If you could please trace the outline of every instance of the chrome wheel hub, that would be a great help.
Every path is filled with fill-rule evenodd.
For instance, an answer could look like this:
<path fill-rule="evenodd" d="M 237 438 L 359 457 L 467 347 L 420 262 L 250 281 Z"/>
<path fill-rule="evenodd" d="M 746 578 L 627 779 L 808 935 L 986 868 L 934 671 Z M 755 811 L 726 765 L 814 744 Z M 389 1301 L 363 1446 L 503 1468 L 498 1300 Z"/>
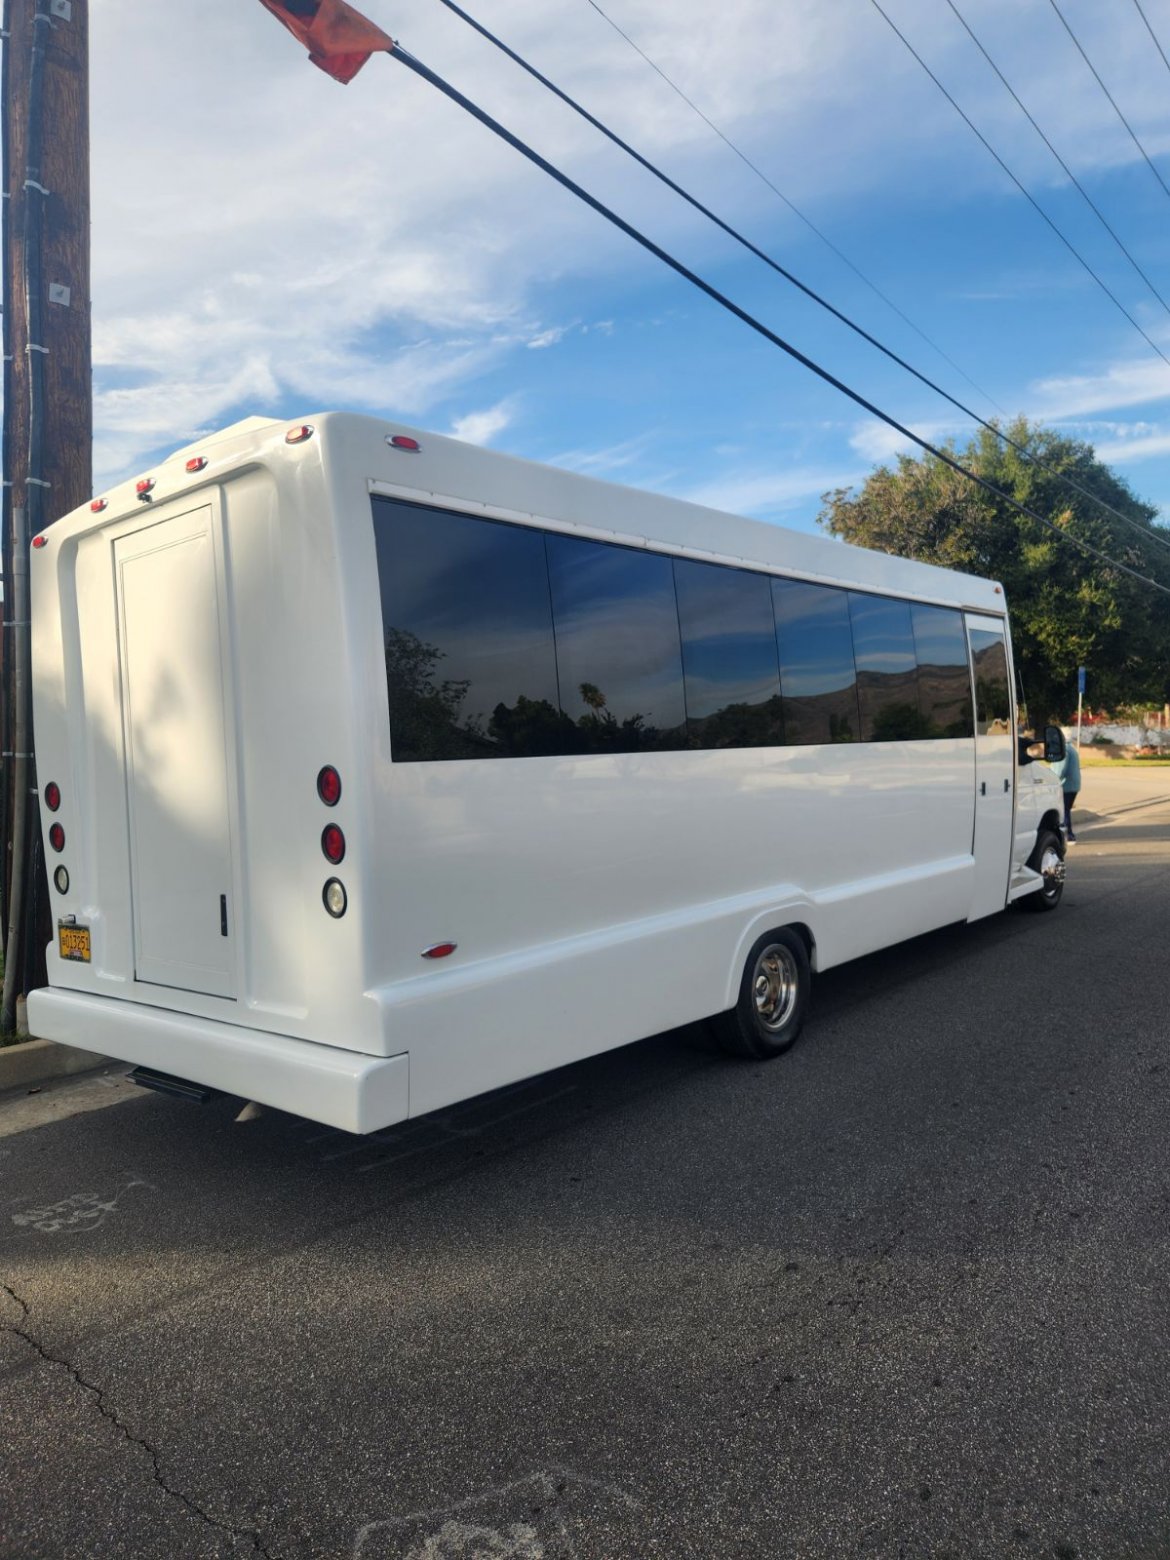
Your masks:
<path fill-rule="evenodd" d="M 1043 879 L 1043 892 L 1050 895 L 1058 891 L 1065 880 L 1066 872 L 1065 863 L 1055 848 L 1050 846 L 1044 851 L 1040 864 L 1040 872 Z"/>
<path fill-rule="evenodd" d="M 773 1033 L 783 1029 L 795 1010 L 799 986 L 799 973 L 795 959 L 789 949 L 782 945 L 773 945 L 764 949 L 757 960 L 753 980 L 753 992 L 756 1015 L 761 1027 Z"/>

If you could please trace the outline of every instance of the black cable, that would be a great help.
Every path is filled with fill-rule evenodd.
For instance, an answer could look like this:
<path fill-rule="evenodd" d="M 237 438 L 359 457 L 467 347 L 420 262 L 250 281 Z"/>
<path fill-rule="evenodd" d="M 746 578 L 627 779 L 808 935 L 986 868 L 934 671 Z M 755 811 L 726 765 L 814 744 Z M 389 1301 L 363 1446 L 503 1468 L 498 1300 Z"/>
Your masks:
<path fill-rule="evenodd" d="M 883 8 L 878 0 L 869 1 L 986 149 L 1055 235 L 1158 356 L 1170 367 L 1170 360 L 1157 344 L 1111 290 L 1034 198 L 966 113 Z"/>
<path fill-rule="evenodd" d="M 1170 314 L 1170 306 L 1127 247 L 1027 108 L 959 10 L 954 0 L 945 0 L 948 5 L 986 61 L 1021 110 L 1069 179 L 1162 307 Z"/>
<path fill-rule="evenodd" d="M 1139 139 L 1061 11 L 1055 0 L 1048 0 L 1064 28 L 1115 111 L 1148 166 L 1164 192 L 1170 197 L 1170 188 L 1160 174 Z"/>
<path fill-rule="evenodd" d="M 975 412 L 881 342 L 683 188 L 572 97 L 457 4 L 455 0 L 439 0 L 445 6 L 672 191 L 817 304 L 893 362 L 1018 453 L 1026 461 L 1049 474 L 1149 539 L 1170 550 L 1170 539 L 1158 536 L 1152 529 L 1143 526 L 1031 453 L 1026 447 Z"/>
<path fill-rule="evenodd" d="M 763 171 L 634 40 L 602 8 L 595 0 L 586 0 L 592 8 L 655 72 L 663 81 L 719 138 L 736 156 L 787 208 L 809 230 L 884 304 L 912 330 L 967 383 L 1006 417 L 1005 409 L 986 391 L 851 260 Z"/>
<path fill-rule="evenodd" d="M 1170 70 L 1170 62 L 1142 7 L 1140 0 L 1133 1 L 1146 27 L 1157 50 L 1168 70 Z"/>
<path fill-rule="evenodd" d="M 561 171 L 450 84 L 396 43 L 388 53 L 471 115 L 511 147 L 663 263 L 811 372 L 951 469 L 1093 558 L 1169 596 L 1170 588 L 1109 557 L 1021 502 L 902 424 L 773 331 L 695 273 Z"/>

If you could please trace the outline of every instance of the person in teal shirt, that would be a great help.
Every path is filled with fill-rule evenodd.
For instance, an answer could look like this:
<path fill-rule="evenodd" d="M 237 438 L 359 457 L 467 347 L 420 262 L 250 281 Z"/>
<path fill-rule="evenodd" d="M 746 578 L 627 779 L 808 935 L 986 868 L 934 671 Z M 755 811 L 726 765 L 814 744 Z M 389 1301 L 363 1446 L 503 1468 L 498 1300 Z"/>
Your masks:
<path fill-rule="evenodd" d="M 1071 812 L 1081 787 L 1081 769 L 1078 748 L 1071 743 L 1067 743 L 1065 757 L 1051 766 L 1062 784 L 1064 804 L 1064 828 L 1067 843 L 1076 843 L 1076 838 L 1072 827 Z"/>

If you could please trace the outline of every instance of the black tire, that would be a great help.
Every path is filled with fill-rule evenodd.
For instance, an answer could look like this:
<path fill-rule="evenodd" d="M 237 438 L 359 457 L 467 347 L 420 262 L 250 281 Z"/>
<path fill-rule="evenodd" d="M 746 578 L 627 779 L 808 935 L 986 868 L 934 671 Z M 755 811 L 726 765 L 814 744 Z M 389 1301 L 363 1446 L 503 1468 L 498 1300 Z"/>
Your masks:
<path fill-rule="evenodd" d="M 1039 872 L 1046 881 L 1043 888 L 1024 897 L 1021 903 L 1028 910 L 1035 913 L 1042 913 L 1054 910 L 1060 905 L 1064 887 L 1064 865 L 1065 849 L 1063 839 L 1049 827 L 1040 830 L 1035 848 L 1027 863 L 1032 870 Z"/>
<path fill-rule="evenodd" d="M 808 952 L 802 937 L 788 927 L 766 933 L 753 947 L 746 962 L 736 1007 L 711 1021 L 720 1046 L 728 1053 L 757 1060 L 769 1059 L 788 1051 L 799 1035 L 807 1015 L 811 991 L 811 973 Z"/>

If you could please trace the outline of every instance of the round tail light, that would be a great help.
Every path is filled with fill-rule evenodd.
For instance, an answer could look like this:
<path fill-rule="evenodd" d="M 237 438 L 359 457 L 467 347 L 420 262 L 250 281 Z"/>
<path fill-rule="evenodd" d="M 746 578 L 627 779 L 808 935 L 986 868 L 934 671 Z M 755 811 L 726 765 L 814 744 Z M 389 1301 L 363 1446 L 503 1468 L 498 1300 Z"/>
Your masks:
<path fill-rule="evenodd" d="M 338 879 L 329 879 L 325 885 L 323 891 L 323 902 L 328 913 L 335 918 L 340 918 L 345 914 L 347 906 L 347 896 L 344 887 Z"/>
<path fill-rule="evenodd" d="M 321 841 L 323 852 L 327 859 L 334 864 L 339 864 L 344 859 L 346 851 L 346 844 L 343 832 L 337 824 L 328 824 L 323 831 Z"/>
<path fill-rule="evenodd" d="M 317 786 L 319 798 L 329 807 L 336 806 L 340 799 L 342 791 L 342 785 L 338 770 L 328 765 L 321 769 L 317 778 Z"/>
<path fill-rule="evenodd" d="M 65 832 L 62 825 L 58 822 L 52 825 L 49 831 L 49 840 L 50 844 L 55 851 L 60 852 L 63 850 L 65 843 Z"/>
<path fill-rule="evenodd" d="M 59 786 L 54 782 L 49 782 L 44 789 L 43 797 L 45 804 L 51 812 L 55 812 L 59 809 L 61 801 L 61 794 Z"/>

